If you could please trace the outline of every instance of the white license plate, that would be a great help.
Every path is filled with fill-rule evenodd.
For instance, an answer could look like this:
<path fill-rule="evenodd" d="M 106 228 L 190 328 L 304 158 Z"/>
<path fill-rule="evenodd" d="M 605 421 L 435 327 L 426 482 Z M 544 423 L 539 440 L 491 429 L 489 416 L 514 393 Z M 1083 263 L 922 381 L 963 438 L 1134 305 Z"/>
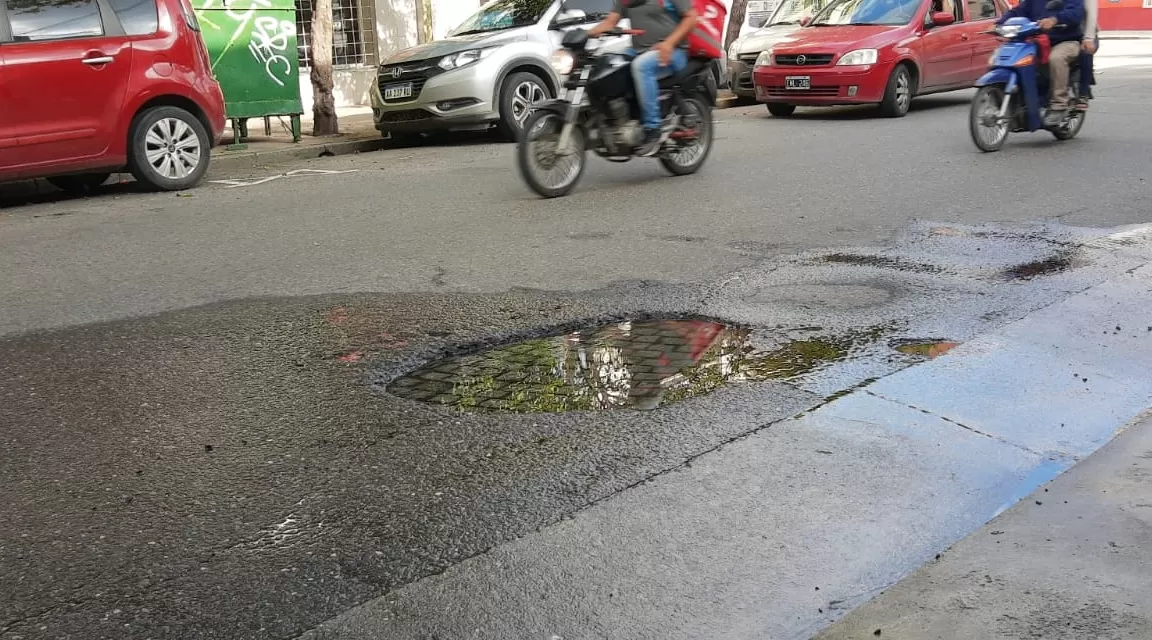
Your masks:
<path fill-rule="evenodd" d="M 385 100 L 397 100 L 412 97 L 412 82 L 407 83 L 395 84 L 385 86 L 383 96 Z"/>
<path fill-rule="evenodd" d="M 771 2 L 764 0 L 750 0 L 747 5 L 746 11 L 750 13 L 768 12 L 771 8 Z"/>
<path fill-rule="evenodd" d="M 789 76 L 785 78 L 785 88 L 789 90 L 807 90 L 811 88 L 811 83 L 810 76 Z"/>

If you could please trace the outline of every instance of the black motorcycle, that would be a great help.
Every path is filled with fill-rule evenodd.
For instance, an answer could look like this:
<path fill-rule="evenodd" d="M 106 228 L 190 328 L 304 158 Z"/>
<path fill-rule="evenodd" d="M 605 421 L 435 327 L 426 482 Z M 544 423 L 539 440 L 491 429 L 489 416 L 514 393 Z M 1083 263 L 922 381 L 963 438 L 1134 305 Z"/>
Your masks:
<path fill-rule="evenodd" d="M 630 68 L 631 58 L 619 53 L 598 53 L 587 48 L 591 40 L 586 31 L 577 29 L 564 33 L 561 49 L 553 56 L 553 66 L 559 75 L 566 76 L 564 97 L 536 103 L 525 123 L 518 147 L 518 165 L 524 179 L 535 193 L 547 198 L 564 196 L 573 189 L 583 174 L 587 148 L 610 161 L 625 162 L 633 158 L 644 137 L 639 105 Z M 666 140 L 656 156 L 665 169 L 674 175 L 691 175 L 702 166 L 710 151 L 713 140 L 712 106 L 715 102 L 717 90 L 712 60 L 692 58 L 682 72 L 660 81 L 660 106 Z M 634 31 L 614 30 L 602 34 L 606 36 L 633 35 Z"/>

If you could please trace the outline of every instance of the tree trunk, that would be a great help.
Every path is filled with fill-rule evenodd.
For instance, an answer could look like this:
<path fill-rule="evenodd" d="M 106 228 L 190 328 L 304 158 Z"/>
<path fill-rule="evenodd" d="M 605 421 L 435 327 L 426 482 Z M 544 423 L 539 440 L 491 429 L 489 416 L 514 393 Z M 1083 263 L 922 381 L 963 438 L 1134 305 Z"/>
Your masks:
<path fill-rule="evenodd" d="M 310 48 L 311 66 L 310 75 L 313 91 L 313 136 L 335 135 L 339 133 L 338 119 L 335 107 L 332 56 L 333 51 L 332 0 L 315 0 L 313 8 L 310 30 Z"/>
<path fill-rule="evenodd" d="M 725 56 L 731 45 L 739 35 L 741 27 L 745 21 L 747 6 L 747 0 L 733 0 L 729 14 L 729 20 L 725 36 L 724 49 Z"/>

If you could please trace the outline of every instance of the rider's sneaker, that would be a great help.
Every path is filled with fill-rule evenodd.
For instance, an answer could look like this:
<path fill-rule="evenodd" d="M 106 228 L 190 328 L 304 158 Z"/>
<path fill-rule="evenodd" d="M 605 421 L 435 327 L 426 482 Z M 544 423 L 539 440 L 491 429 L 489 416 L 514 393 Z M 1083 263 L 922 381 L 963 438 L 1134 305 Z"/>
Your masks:
<path fill-rule="evenodd" d="M 1051 127 L 1060 126 L 1065 120 L 1067 113 L 1067 109 L 1049 109 L 1044 119 L 1044 125 L 1047 127 Z"/>
<path fill-rule="evenodd" d="M 1085 97 L 1080 97 L 1075 100 L 1074 107 L 1077 111 L 1087 111 L 1089 108 L 1089 99 Z"/>
<path fill-rule="evenodd" d="M 661 148 L 665 140 L 663 132 L 656 130 L 645 130 L 645 137 L 636 150 L 636 155 L 640 157 L 650 157 L 656 155 Z"/>

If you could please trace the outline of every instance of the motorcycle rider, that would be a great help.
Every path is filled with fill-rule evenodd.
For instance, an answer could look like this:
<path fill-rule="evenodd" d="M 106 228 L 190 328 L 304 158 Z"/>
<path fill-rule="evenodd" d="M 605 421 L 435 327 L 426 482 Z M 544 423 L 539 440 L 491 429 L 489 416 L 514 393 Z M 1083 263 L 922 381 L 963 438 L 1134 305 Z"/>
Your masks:
<path fill-rule="evenodd" d="M 1099 41 L 1098 12 L 1098 3 L 1093 0 L 1088 0 L 1085 5 L 1084 34 L 1081 44 L 1080 65 L 1080 92 L 1076 106 L 1077 110 L 1087 111 L 1089 102 L 1094 96 L 1091 88 L 1094 74 L 1093 62 L 1095 53 L 1098 49 Z"/>
<path fill-rule="evenodd" d="M 645 136 L 637 151 L 637 155 L 647 157 L 655 155 L 665 142 L 659 103 L 659 80 L 673 75 L 685 69 L 688 63 L 687 36 L 696 25 L 698 17 L 691 0 L 615 0 L 615 7 L 602 22 L 589 30 L 588 35 L 594 37 L 613 29 L 623 17 L 631 21 L 631 28 L 643 32 L 632 36 L 633 54 L 631 69 L 641 113 Z"/>
<path fill-rule="evenodd" d="M 1069 84 L 1071 63 L 1079 57 L 1083 38 L 1082 23 L 1085 13 L 1084 0 L 1063 0 L 1060 7 L 1054 10 L 1047 9 L 1046 0 L 1022 0 L 1018 5 L 1004 13 L 998 25 L 1014 17 L 1022 17 L 1038 22 L 1042 30 L 1047 32 L 1052 46 L 1049 56 L 1049 66 L 1052 92 L 1049 105 L 1049 110 L 1044 122 L 1045 126 L 1055 126 L 1062 123 L 1070 106 Z"/>

